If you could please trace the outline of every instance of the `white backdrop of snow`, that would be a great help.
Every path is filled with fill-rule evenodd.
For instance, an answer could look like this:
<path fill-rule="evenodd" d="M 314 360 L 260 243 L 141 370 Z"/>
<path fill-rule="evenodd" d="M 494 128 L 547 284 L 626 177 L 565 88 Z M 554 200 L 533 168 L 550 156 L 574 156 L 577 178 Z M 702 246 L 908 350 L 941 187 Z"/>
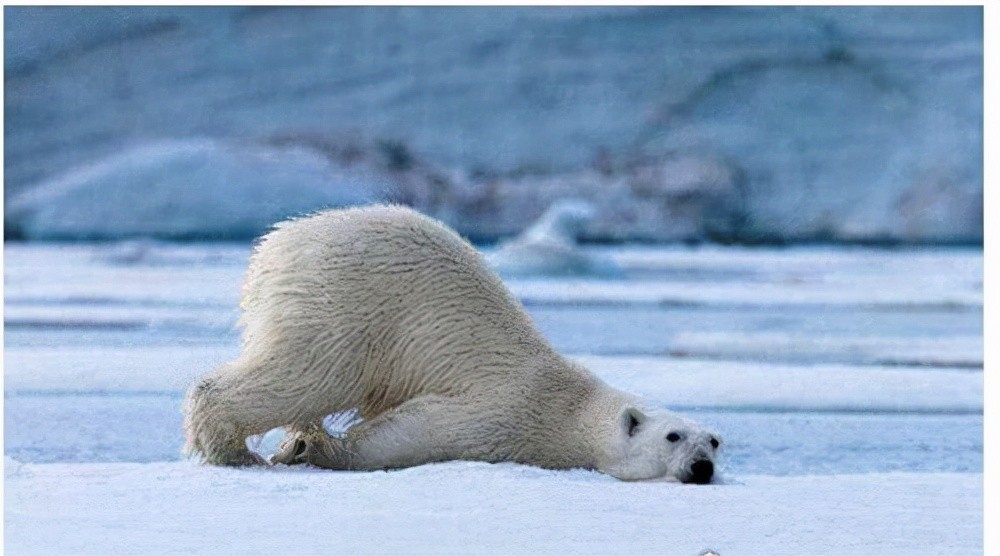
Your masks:
<path fill-rule="evenodd" d="M 725 484 L 695 487 L 673 483 L 625 483 L 593 472 L 545 470 L 516 465 L 451 462 L 391 472 L 358 473 L 288 468 L 241 470 L 200 467 L 188 462 L 140 464 L 24 464 L 5 460 L 5 547 L 11 554 L 175 554 L 322 553 L 375 554 L 398 553 L 472 554 L 667 554 L 694 555 L 709 547 L 725 554 L 970 554 L 982 550 L 982 474 L 870 474 L 812 477 L 738 477 Z"/>

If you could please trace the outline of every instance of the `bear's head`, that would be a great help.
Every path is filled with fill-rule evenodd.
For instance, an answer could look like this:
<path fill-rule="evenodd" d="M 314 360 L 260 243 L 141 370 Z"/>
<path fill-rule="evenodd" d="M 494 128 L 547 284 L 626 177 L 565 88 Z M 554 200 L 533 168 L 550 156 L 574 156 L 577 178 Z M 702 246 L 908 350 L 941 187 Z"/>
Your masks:
<path fill-rule="evenodd" d="M 707 430 L 694 422 L 669 411 L 629 406 L 619 413 L 613 437 L 609 461 L 601 471 L 623 480 L 667 480 L 701 484 L 708 484 L 715 475 L 715 461 L 721 446 L 721 439 L 719 435 Z"/>

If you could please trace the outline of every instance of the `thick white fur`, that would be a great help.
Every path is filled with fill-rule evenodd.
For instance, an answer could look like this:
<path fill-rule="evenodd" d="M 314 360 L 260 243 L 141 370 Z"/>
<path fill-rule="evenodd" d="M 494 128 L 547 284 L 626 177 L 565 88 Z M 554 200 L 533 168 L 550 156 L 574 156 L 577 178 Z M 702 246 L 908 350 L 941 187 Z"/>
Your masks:
<path fill-rule="evenodd" d="M 686 481 L 692 461 L 715 458 L 710 434 L 682 417 L 646 406 L 634 396 L 609 387 L 585 369 L 557 354 L 535 329 L 528 315 L 474 248 L 445 226 L 404 207 L 379 206 L 329 211 L 281 224 L 255 247 L 246 276 L 242 302 L 243 354 L 193 384 L 185 403 L 186 451 L 214 464 L 243 465 L 262 461 L 246 447 L 245 438 L 284 425 L 292 435 L 275 461 L 304 462 L 340 469 L 387 469 L 453 459 L 520 462 L 550 468 L 592 468 L 626 480 L 670 477 Z M 320 426 L 324 416 L 357 408 L 364 421 L 350 428 L 344 439 L 331 439 Z M 664 437 L 675 430 L 684 438 L 670 443 Z M 629 437 L 630 418 L 640 423 Z"/>

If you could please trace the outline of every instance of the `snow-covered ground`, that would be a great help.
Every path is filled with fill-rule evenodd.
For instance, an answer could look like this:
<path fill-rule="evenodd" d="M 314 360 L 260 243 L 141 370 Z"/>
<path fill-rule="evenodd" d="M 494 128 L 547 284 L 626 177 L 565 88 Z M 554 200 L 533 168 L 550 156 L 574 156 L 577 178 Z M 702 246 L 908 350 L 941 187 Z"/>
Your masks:
<path fill-rule="evenodd" d="M 982 532 L 981 474 L 930 473 L 920 474 L 893 473 L 775 478 L 763 476 L 737 477 L 725 484 L 697 487 L 667 483 L 627 483 L 587 471 L 549 471 L 510 464 L 446 463 L 393 472 L 337 473 L 307 469 L 238 470 L 197 467 L 188 463 L 18 465 L 7 461 L 7 549 L 9 554 L 410 554 L 414 553 L 495 554 L 697 554 L 710 547 L 722 554 L 975 554 Z"/>
<path fill-rule="evenodd" d="M 595 473 L 455 462 L 386 473 L 341 473 L 308 469 L 233 470 L 204 467 L 181 459 L 181 398 L 190 380 L 238 352 L 238 333 L 233 329 L 248 246 L 134 242 L 125 244 L 5 245 L 5 547 L 10 554 L 245 553 L 291 550 L 301 553 L 623 553 L 694 554 L 711 547 L 724 554 L 929 554 L 978 552 L 982 546 L 983 357 L 982 353 L 982 252 L 957 249 L 882 250 L 822 247 L 785 249 L 588 247 L 624 269 L 622 278 L 521 278 L 508 282 L 553 344 L 611 383 L 685 413 L 717 429 L 727 441 L 718 484 L 702 487 L 665 483 L 623 483 Z M 274 430 L 258 443 L 261 452 L 273 449 L 281 434 Z M 303 535 L 318 527 L 325 533 L 319 538 Z"/>

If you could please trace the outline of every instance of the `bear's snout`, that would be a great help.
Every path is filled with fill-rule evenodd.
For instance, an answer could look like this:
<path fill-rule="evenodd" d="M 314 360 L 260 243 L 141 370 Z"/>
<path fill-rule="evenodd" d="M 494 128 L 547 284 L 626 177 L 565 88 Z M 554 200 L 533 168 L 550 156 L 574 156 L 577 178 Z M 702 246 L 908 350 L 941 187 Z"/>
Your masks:
<path fill-rule="evenodd" d="M 705 484 L 709 483 L 714 473 L 714 465 L 711 460 L 699 460 L 693 463 L 690 468 L 691 475 L 689 480 L 684 482 L 689 482 L 697 484 Z"/>

